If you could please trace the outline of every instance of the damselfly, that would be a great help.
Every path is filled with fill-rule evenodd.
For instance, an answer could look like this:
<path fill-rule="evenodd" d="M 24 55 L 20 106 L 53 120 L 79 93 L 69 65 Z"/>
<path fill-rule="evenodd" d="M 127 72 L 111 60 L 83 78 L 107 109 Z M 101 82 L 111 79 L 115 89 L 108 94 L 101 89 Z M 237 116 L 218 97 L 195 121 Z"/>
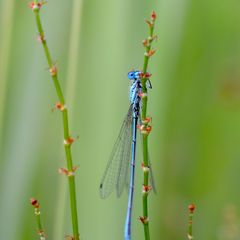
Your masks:
<path fill-rule="evenodd" d="M 123 191 L 124 187 L 129 187 L 128 204 L 124 234 L 125 240 L 131 240 L 131 219 L 133 202 L 135 169 L 136 149 L 137 130 L 137 126 L 140 121 L 141 97 L 142 93 L 141 72 L 139 71 L 132 71 L 127 74 L 130 81 L 131 79 L 130 96 L 130 106 L 126 116 L 125 117 L 118 137 L 115 143 L 108 162 L 103 176 L 100 185 L 100 194 L 101 198 L 105 198 L 109 196 L 114 189 L 116 189 L 117 197 L 120 197 Z M 152 187 L 155 192 L 155 189 L 151 168 L 150 169 L 150 179 Z M 148 80 L 149 87 L 151 87 L 150 81 Z"/>

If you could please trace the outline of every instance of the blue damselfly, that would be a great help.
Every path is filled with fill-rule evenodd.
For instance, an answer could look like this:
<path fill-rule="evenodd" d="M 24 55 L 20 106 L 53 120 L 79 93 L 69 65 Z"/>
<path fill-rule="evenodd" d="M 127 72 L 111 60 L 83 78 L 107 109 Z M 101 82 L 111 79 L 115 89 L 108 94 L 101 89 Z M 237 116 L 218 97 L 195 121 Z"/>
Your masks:
<path fill-rule="evenodd" d="M 133 202 L 134 186 L 135 168 L 136 150 L 137 128 L 138 123 L 141 122 L 140 116 L 141 104 L 142 85 L 141 80 L 141 71 L 132 71 L 128 73 L 128 77 L 131 81 L 130 94 L 129 93 L 130 100 L 130 104 L 129 109 L 125 117 L 118 137 L 115 143 L 108 162 L 100 184 L 100 194 L 101 198 L 105 198 L 109 196 L 114 189 L 116 189 L 117 197 L 120 197 L 123 191 L 124 187 L 129 187 L 128 204 L 127 213 L 125 225 L 125 229 L 124 234 L 125 240 L 131 240 L 131 219 Z M 155 190 L 151 168 L 150 169 L 150 179 L 152 186 L 153 190 Z M 148 87 L 151 88 L 151 84 L 148 79 Z"/>

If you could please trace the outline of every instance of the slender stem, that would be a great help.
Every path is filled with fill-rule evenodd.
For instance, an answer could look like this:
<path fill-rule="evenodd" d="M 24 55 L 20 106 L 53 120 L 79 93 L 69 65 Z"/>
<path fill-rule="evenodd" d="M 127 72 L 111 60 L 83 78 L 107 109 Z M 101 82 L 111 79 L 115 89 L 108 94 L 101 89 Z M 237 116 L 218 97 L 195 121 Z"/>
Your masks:
<path fill-rule="evenodd" d="M 46 239 L 44 230 L 43 230 L 41 218 L 40 205 L 36 199 L 32 198 L 31 197 L 30 201 L 35 210 L 35 213 L 37 225 L 37 230 L 40 240 L 44 240 Z"/>
<path fill-rule="evenodd" d="M 58 79 L 57 70 L 52 60 L 50 52 L 45 38 L 43 29 L 39 13 L 40 8 L 35 8 L 34 10 L 36 21 L 37 26 L 39 34 L 39 37 L 41 41 L 49 67 L 52 76 L 52 80 L 61 106 L 63 106 L 62 113 L 63 130 L 64 136 L 65 141 L 69 139 L 70 139 L 69 131 L 68 116 L 68 112 L 66 107 L 64 107 L 65 103 L 65 101 L 61 87 Z M 73 236 L 74 240 L 79 240 L 78 220 L 77 207 L 76 195 L 75 178 L 73 174 L 68 175 L 69 190 L 70 196 L 70 202 L 72 221 Z M 65 144 L 64 149 L 65 147 L 65 152 L 67 164 L 67 169 L 69 173 L 73 173 L 75 171 L 73 165 L 71 150 L 71 144 Z M 35 0 L 34 3 L 36 5 L 38 4 L 38 0 Z"/>
<path fill-rule="evenodd" d="M 191 240 L 193 239 L 193 217 L 195 209 L 195 205 L 194 204 L 190 204 L 188 207 L 189 211 L 189 215 L 188 230 L 188 239 Z"/>
<path fill-rule="evenodd" d="M 41 221 L 41 216 L 40 211 L 39 213 L 35 213 L 37 221 L 38 235 L 39 233 L 40 239 L 41 240 L 45 240 L 46 239 L 44 233 Z"/>
<path fill-rule="evenodd" d="M 151 52 L 152 43 L 154 39 L 153 32 L 154 34 L 154 24 L 156 17 L 156 15 L 154 11 L 152 14 L 152 21 L 147 21 L 147 22 L 149 26 L 149 35 L 148 39 L 145 40 L 145 51 L 143 68 L 142 73 L 143 71 L 143 77 L 141 81 L 142 83 L 142 91 L 145 95 L 142 99 L 142 107 L 141 114 L 142 120 L 144 127 L 148 127 L 147 126 L 148 123 L 145 123 L 144 119 L 145 120 L 147 116 L 147 102 L 148 104 L 147 90 L 146 83 L 148 79 L 146 76 L 150 57 L 152 56 L 154 52 Z M 142 198 L 143 208 L 143 218 L 142 216 L 143 221 L 145 240 L 150 240 L 149 224 L 148 205 L 148 191 L 144 193 L 143 194 Z M 147 169 L 149 168 L 148 149 L 148 134 L 142 134 L 143 152 L 143 166 Z M 148 188 L 149 182 L 149 171 L 144 171 L 143 181 L 143 185 Z"/>
<path fill-rule="evenodd" d="M 188 239 L 192 239 L 193 238 L 192 235 L 193 237 L 192 229 L 192 225 L 193 215 L 191 212 L 189 215 L 189 220 L 188 235 Z"/>

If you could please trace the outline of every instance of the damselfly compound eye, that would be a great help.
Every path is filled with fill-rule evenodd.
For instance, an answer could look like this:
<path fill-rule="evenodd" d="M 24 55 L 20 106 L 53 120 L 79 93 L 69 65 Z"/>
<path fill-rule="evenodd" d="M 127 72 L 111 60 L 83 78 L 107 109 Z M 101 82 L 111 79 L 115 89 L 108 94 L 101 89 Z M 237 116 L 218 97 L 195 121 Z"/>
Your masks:
<path fill-rule="evenodd" d="M 134 79 L 135 77 L 135 75 L 133 71 L 132 71 L 128 73 L 128 78 L 130 79 Z"/>

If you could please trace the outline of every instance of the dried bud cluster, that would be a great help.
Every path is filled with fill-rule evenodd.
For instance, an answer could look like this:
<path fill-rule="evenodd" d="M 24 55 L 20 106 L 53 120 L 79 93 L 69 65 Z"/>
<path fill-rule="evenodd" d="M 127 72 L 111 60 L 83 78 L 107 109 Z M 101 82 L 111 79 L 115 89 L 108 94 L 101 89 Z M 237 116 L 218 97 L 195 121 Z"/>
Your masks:
<path fill-rule="evenodd" d="M 31 205 L 36 209 L 39 209 L 40 207 L 40 205 L 38 201 L 36 200 L 38 199 L 32 198 L 30 200 Z"/>
<path fill-rule="evenodd" d="M 32 2 L 28 4 L 29 8 L 31 8 L 33 10 L 40 10 L 40 9 L 43 5 L 47 3 L 46 1 L 42 1 L 37 3 Z"/>
<path fill-rule="evenodd" d="M 42 32 L 43 33 L 39 34 L 37 38 L 38 42 L 42 43 L 46 41 L 46 38 L 44 33 Z"/>
<path fill-rule="evenodd" d="M 49 71 L 51 75 L 52 76 L 56 76 L 57 74 L 57 66 L 56 65 L 52 66 L 49 70 Z"/>
<path fill-rule="evenodd" d="M 70 177 L 74 175 L 78 168 L 78 166 L 74 166 L 76 167 L 73 167 L 71 171 L 68 170 L 64 168 L 59 168 L 58 171 L 59 173 L 67 176 L 68 177 Z"/>
<path fill-rule="evenodd" d="M 143 172 L 149 172 L 149 168 L 150 170 L 149 166 L 145 166 L 143 162 L 141 165 Z"/>
<path fill-rule="evenodd" d="M 154 50 L 149 50 L 147 53 L 146 51 L 144 55 L 148 57 L 149 58 L 155 54 L 156 50 L 157 49 L 152 49 Z"/>
<path fill-rule="evenodd" d="M 152 11 L 151 17 L 152 21 L 155 21 L 157 17 L 156 12 L 154 11 Z"/>
<path fill-rule="evenodd" d="M 148 194 L 150 191 L 151 189 L 152 191 L 152 187 L 149 185 L 143 185 L 142 190 L 143 195 L 144 194 Z"/>
<path fill-rule="evenodd" d="M 64 111 L 66 109 L 65 105 L 61 104 L 63 103 L 57 102 L 55 105 L 55 109 L 62 111 Z"/>
<path fill-rule="evenodd" d="M 188 207 L 190 213 L 194 213 L 195 207 L 195 205 L 194 204 L 190 204 Z"/>
<path fill-rule="evenodd" d="M 143 125 L 139 124 L 138 123 L 137 128 L 140 130 L 141 134 L 148 135 L 151 131 L 152 130 L 152 126 L 143 124 L 141 124 Z"/>
<path fill-rule="evenodd" d="M 68 137 L 68 138 L 64 140 L 64 145 L 68 145 L 68 146 L 72 144 L 75 140 L 74 138 L 70 137 Z"/>
<path fill-rule="evenodd" d="M 151 35 L 151 36 L 147 37 L 149 38 L 143 40 L 142 43 L 145 48 L 146 48 L 146 53 L 145 51 L 144 55 L 149 58 L 155 54 L 156 50 L 151 50 L 151 44 L 156 38 L 157 40 L 157 36 L 156 35 L 152 35 L 153 30 L 155 21 L 157 16 L 155 11 L 153 11 L 151 15 L 151 20 L 146 20 L 146 22 L 148 25 L 150 29 Z"/>
<path fill-rule="evenodd" d="M 148 223 L 148 221 L 149 221 L 147 217 L 144 217 L 140 216 L 139 219 L 142 223 L 143 225 L 144 223 L 144 225 Z"/>

